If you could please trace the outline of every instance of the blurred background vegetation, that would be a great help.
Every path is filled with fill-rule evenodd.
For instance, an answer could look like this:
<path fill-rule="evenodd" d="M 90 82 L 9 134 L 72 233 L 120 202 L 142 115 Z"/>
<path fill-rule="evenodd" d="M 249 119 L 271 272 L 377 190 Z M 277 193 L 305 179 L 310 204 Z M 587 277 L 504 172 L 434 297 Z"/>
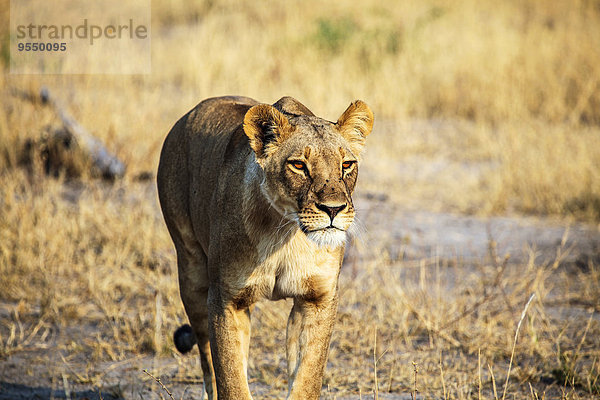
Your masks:
<path fill-rule="evenodd" d="M 152 3 L 152 73 L 148 75 L 12 75 L 8 74 L 9 40 L 8 24 L 3 23 L 0 33 L 2 74 L 0 78 L 4 106 L 0 111 L 0 168 L 13 165 L 24 138 L 38 135 L 43 123 L 38 108 L 16 107 L 15 89 L 36 93 L 42 85 L 50 87 L 72 110 L 76 118 L 127 161 L 131 177 L 142 171 L 155 171 L 162 139 L 175 120 L 203 98 L 227 94 L 243 94 L 271 104 L 284 94 L 296 97 L 320 115 L 333 121 L 352 99 L 361 98 L 373 107 L 378 122 L 417 120 L 458 120 L 473 123 L 461 136 L 437 146 L 455 148 L 454 157 L 491 161 L 494 165 L 467 194 L 456 191 L 443 199 L 447 207 L 461 211 L 491 213 L 512 211 L 569 216 L 590 221 L 600 221 L 600 4 L 597 0 L 519 1 L 460 1 L 382 2 L 378 1 L 322 3 L 314 1 L 252 3 L 229 1 L 196 1 L 171 0 Z M 385 131 L 400 152 L 408 136 L 412 142 L 420 138 L 410 129 Z M 8 2 L 4 0 L 2 20 L 8 20 Z M 433 135 L 423 144 L 432 147 L 438 139 Z M 391 159 L 400 159 L 405 154 L 389 154 Z"/>

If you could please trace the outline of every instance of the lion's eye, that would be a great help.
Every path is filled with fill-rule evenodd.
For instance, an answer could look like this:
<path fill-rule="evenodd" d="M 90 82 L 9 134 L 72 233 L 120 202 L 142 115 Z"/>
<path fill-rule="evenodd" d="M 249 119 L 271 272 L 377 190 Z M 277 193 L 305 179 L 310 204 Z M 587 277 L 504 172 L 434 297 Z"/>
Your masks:
<path fill-rule="evenodd" d="M 305 163 L 301 161 L 291 161 L 290 164 L 295 168 L 299 170 L 304 170 L 306 167 Z"/>
<path fill-rule="evenodd" d="M 349 169 L 354 163 L 353 161 L 346 161 L 342 163 L 342 168 L 345 169 Z"/>

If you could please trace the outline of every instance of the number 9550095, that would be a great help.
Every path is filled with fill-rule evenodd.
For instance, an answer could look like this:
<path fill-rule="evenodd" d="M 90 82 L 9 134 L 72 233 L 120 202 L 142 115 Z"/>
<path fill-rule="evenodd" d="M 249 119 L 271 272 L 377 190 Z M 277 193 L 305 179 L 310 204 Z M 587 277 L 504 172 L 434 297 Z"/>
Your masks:
<path fill-rule="evenodd" d="M 23 42 L 17 44 L 18 51 L 51 51 L 49 52 L 55 51 L 55 52 L 59 51 L 63 52 L 66 51 L 67 47 L 66 43 L 46 43 L 42 42 L 40 43 L 36 42 L 30 43 L 29 42 L 25 43 L 21 43 Z"/>

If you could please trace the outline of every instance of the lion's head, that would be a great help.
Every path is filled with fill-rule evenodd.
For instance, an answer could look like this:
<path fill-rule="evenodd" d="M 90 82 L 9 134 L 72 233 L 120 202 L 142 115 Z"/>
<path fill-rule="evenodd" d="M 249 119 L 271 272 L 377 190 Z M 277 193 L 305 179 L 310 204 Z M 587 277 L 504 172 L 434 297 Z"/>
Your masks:
<path fill-rule="evenodd" d="M 289 98 L 284 98 L 273 106 L 265 104 L 256 105 L 248 110 L 244 119 L 244 130 L 250 141 L 250 145 L 264 174 L 261 190 L 272 206 L 288 220 L 295 221 L 308 238 L 320 245 L 336 247 L 345 243 L 346 232 L 352 224 L 355 212 L 351 196 L 355 186 L 358 173 L 359 157 L 365 142 L 373 127 L 373 113 L 365 103 L 359 100 L 353 102 L 335 123 L 316 117 L 302 105 Z M 304 112 L 285 112 L 287 104 L 291 104 Z"/>

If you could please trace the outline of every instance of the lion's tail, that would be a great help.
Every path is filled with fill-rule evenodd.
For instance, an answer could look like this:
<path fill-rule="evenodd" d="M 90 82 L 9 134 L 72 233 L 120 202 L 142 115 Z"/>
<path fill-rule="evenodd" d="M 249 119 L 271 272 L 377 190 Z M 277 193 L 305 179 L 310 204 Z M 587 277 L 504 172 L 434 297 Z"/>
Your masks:
<path fill-rule="evenodd" d="M 180 353 L 184 354 L 190 351 L 197 342 L 197 338 L 189 324 L 185 324 L 178 328 L 174 333 L 173 339 L 175 346 Z"/>

